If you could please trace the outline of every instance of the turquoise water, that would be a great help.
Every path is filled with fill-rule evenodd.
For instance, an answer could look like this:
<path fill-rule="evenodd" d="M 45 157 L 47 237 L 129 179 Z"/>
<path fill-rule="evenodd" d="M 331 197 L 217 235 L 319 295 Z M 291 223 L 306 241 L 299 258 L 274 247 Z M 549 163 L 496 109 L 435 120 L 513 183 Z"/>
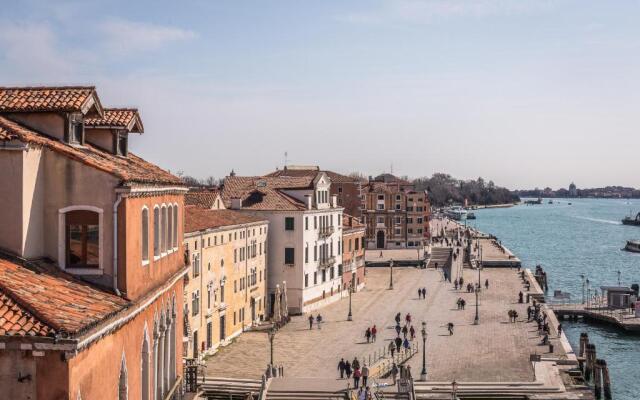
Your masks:
<path fill-rule="evenodd" d="M 477 220 L 467 222 L 484 232 L 494 234 L 522 260 L 524 266 L 529 267 L 541 264 L 548 273 L 550 295 L 555 289 L 571 293 L 572 301 L 582 301 L 582 282 L 579 274 L 584 274 L 591 281 L 591 287 L 599 289 L 600 285 L 617 285 L 619 270 L 622 284 L 640 283 L 640 255 L 620 250 L 629 239 L 640 239 L 640 227 L 624 226 L 619 221 L 625 216 L 640 211 L 640 200 L 571 199 L 567 200 L 554 200 L 554 204 L 546 204 L 531 206 L 517 206 L 512 208 L 476 210 Z M 640 357 L 640 335 L 628 335 L 605 325 L 591 325 L 565 322 L 563 326 L 572 345 L 577 349 L 580 332 L 586 331 L 597 348 L 598 357 L 606 359 L 610 369 L 614 395 L 616 400 L 636 400 L 640 398 L 640 371 L 636 366 Z"/>

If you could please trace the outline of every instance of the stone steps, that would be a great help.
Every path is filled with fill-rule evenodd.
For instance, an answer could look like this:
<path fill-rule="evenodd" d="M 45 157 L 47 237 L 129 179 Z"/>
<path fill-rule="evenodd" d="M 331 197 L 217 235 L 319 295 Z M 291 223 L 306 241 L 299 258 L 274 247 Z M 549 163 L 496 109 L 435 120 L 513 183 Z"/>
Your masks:
<path fill-rule="evenodd" d="M 546 386 L 541 382 L 463 382 L 458 384 L 457 393 L 467 398 L 524 398 L 528 395 L 539 394 L 554 394 L 564 392 L 561 388 L 550 386 Z M 451 382 L 414 382 L 414 388 L 417 399 L 429 399 L 434 398 L 433 395 L 451 393 Z"/>
<path fill-rule="evenodd" d="M 204 381 L 198 385 L 203 393 L 203 397 L 209 400 L 216 399 L 235 400 L 239 399 L 246 400 L 247 394 L 252 393 L 255 399 L 259 395 L 262 383 L 260 380 L 217 377 L 206 377 Z"/>
<path fill-rule="evenodd" d="M 439 268 L 441 268 L 446 265 L 447 265 L 451 257 L 452 253 L 452 249 L 445 247 L 433 247 L 431 250 L 431 256 L 428 263 L 427 267 L 435 268 L 435 264 L 437 263 Z"/>

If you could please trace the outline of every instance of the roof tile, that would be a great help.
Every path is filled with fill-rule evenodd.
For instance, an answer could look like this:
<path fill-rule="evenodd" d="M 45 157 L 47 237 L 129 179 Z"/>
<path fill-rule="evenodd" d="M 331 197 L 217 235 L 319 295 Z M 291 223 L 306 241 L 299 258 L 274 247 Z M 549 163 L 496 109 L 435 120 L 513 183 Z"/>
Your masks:
<path fill-rule="evenodd" d="M 91 86 L 79 86 L 75 87 L 0 87 L 0 112 L 29 112 L 52 111 L 81 111 L 83 106 L 89 97 L 95 94 L 95 87 Z"/>
<path fill-rule="evenodd" d="M 268 222 L 263 218 L 239 211 L 226 209 L 220 210 L 211 210 L 202 208 L 195 206 L 187 206 L 185 209 L 185 233 L 195 232 L 219 227 L 236 225 L 253 223 L 258 222 Z"/>

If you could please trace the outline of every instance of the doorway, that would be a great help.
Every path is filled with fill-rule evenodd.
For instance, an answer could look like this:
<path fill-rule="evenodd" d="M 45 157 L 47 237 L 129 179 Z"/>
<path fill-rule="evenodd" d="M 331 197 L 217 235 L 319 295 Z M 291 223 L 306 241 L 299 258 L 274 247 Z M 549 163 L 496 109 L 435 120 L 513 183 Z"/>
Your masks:
<path fill-rule="evenodd" d="M 385 245 L 385 236 L 384 231 L 378 231 L 376 237 L 376 244 L 378 249 L 384 249 Z"/>

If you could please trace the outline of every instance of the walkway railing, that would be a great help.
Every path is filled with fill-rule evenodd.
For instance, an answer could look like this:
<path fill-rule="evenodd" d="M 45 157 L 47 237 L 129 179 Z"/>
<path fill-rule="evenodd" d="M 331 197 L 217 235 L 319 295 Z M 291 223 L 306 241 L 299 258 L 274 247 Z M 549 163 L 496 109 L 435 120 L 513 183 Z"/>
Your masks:
<path fill-rule="evenodd" d="M 624 322 L 625 316 L 635 318 L 635 314 L 633 310 L 625 308 L 626 309 L 620 309 L 607 307 L 606 304 L 602 304 L 598 303 L 594 305 L 579 303 L 548 303 L 553 310 L 564 311 L 584 311 L 582 312 L 613 318 L 620 322 Z"/>
<path fill-rule="evenodd" d="M 394 363 L 398 366 L 402 364 L 418 352 L 419 350 L 417 341 L 413 341 L 408 349 L 402 348 L 399 352 L 395 351 L 392 358 L 390 351 L 389 353 L 387 346 L 383 346 L 378 350 L 363 357 L 361 362 L 365 363 L 369 366 L 370 372 L 370 376 L 377 377 L 384 377 L 390 373 Z"/>

